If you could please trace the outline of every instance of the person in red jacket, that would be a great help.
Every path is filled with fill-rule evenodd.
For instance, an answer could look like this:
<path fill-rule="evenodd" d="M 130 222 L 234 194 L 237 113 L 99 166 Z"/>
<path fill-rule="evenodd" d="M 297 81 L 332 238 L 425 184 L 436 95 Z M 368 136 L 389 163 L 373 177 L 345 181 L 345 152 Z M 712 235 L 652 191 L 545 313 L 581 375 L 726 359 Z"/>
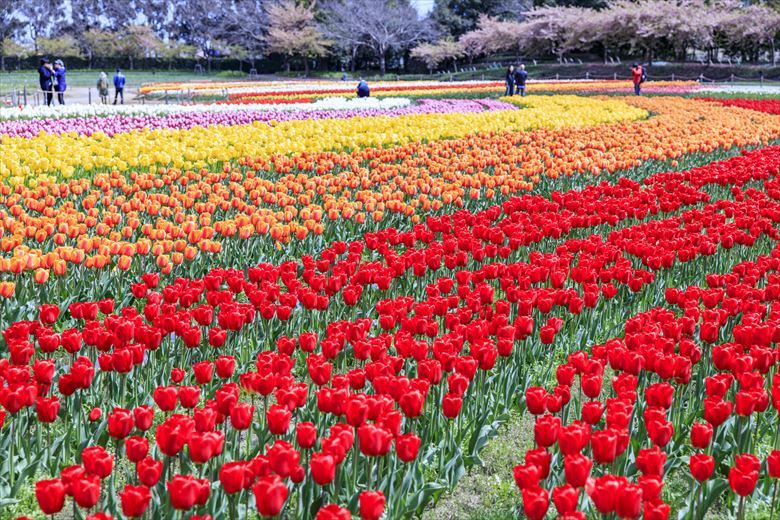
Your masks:
<path fill-rule="evenodd" d="M 631 70 L 635 93 L 637 96 L 641 95 L 641 84 L 644 80 L 645 73 L 643 67 L 639 63 L 635 63 Z"/>

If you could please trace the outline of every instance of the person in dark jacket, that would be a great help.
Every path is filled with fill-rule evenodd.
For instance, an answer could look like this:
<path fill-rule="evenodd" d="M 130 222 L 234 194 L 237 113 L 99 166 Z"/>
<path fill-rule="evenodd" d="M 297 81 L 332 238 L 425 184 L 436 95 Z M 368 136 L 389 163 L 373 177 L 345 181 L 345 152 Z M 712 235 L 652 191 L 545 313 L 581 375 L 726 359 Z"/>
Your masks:
<path fill-rule="evenodd" d="M 361 77 L 357 87 L 357 94 L 358 98 L 365 98 L 370 96 L 370 89 L 368 83 Z"/>
<path fill-rule="evenodd" d="M 527 72 L 524 64 L 520 64 L 514 75 L 515 77 L 516 91 L 522 97 L 524 96 L 526 83 L 528 76 Z"/>
<path fill-rule="evenodd" d="M 514 83 L 515 79 L 514 70 L 514 66 L 510 65 L 507 70 L 505 79 L 506 83 L 506 87 L 505 96 L 509 96 L 514 95 Z"/>
<path fill-rule="evenodd" d="M 45 98 L 47 106 L 50 106 L 53 98 L 53 80 L 54 72 L 51 64 L 48 59 L 42 58 L 38 69 L 39 77 L 39 86 Z"/>
<path fill-rule="evenodd" d="M 123 93 L 126 81 L 126 76 L 122 73 L 121 69 L 117 68 L 116 73 L 113 79 L 115 90 L 115 98 L 113 104 L 116 105 L 117 103 L 117 97 L 121 98 L 121 104 L 124 104 L 124 97 Z"/>
<path fill-rule="evenodd" d="M 60 105 L 65 105 L 64 96 L 65 92 L 67 88 L 66 77 L 66 69 L 64 65 L 63 61 L 58 59 L 54 63 L 54 74 L 56 82 L 54 88 L 57 93 L 58 101 Z"/>

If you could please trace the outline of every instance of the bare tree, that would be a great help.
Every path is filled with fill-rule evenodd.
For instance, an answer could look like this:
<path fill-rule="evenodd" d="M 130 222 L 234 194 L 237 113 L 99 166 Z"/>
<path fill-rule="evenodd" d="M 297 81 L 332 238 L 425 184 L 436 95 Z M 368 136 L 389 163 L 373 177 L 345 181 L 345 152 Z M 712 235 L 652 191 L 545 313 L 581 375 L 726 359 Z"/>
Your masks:
<path fill-rule="evenodd" d="M 433 35 L 433 30 L 429 23 L 419 20 L 417 12 L 407 1 L 397 0 L 345 0 L 351 3 L 351 14 L 354 26 L 358 29 L 365 46 L 372 50 L 379 63 L 380 74 L 384 75 L 386 71 L 386 61 L 388 52 L 392 50 L 406 50 L 415 44 Z"/>
<path fill-rule="evenodd" d="M 265 0 L 236 0 L 224 8 L 224 19 L 216 31 L 219 38 L 233 45 L 239 45 L 248 51 L 246 56 L 254 68 L 254 58 L 260 54 L 265 47 L 265 39 L 268 27 L 268 20 L 266 15 Z"/>
<path fill-rule="evenodd" d="M 323 4 L 322 14 L 323 19 L 320 25 L 323 33 L 334 42 L 335 49 L 348 57 L 350 71 L 355 72 L 357 55 L 360 49 L 366 45 L 366 40 L 363 33 L 363 28 L 359 22 L 354 16 L 354 11 L 357 7 L 357 1 L 332 0 Z"/>

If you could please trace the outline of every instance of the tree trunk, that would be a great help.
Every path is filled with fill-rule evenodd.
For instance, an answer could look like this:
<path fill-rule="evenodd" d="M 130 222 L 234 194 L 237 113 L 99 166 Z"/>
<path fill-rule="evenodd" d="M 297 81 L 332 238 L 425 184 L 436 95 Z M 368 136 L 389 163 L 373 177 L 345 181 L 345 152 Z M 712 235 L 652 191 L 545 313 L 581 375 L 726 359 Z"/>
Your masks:
<path fill-rule="evenodd" d="M 350 66 L 350 70 L 353 74 L 356 70 L 356 59 L 358 48 L 357 46 L 352 46 L 351 55 Z"/>
<path fill-rule="evenodd" d="M 133 56 L 131 55 L 128 56 L 129 60 L 129 69 L 132 70 L 134 69 L 134 63 Z"/>
<path fill-rule="evenodd" d="M 290 62 L 289 57 L 285 56 L 284 67 L 285 67 L 285 71 L 289 73 L 291 69 L 291 66 Z"/>
<path fill-rule="evenodd" d="M 5 57 L 4 53 L 0 53 L 0 71 L 5 71 Z"/>
<path fill-rule="evenodd" d="M 771 60 L 772 62 L 772 66 L 776 66 L 775 46 L 775 42 L 774 38 L 772 38 L 771 45 L 771 50 L 772 56 Z"/>
<path fill-rule="evenodd" d="M 303 60 L 304 62 L 304 77 L 308 77 L 309 75 L 310 69 L 310 65 L 308 57 L 304 56 Z"/>

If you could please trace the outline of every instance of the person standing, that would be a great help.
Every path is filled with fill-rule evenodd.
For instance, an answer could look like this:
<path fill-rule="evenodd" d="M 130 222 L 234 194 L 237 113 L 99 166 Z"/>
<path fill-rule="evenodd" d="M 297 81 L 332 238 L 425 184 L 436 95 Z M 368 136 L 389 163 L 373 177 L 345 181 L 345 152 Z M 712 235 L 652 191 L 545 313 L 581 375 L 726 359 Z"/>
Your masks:
<path fill-rule="evenodd" d="M 635 63 L 631 70 L 632 76 L 632 83 L 633 81 L 635 95 L 640 96 L 641 94 L 641 84 L 646 76 L 645 75 L 643 67 L 639 63 Z"/>
<path fill-rule="evenodd" d="M 506 87 L 505 96 L 509 96 L 514 95 L 514 80 L 515 82 L 514 66 L 510 65 L 507 70 L 505 79 Z"/>
<path fill-rule="evenodd" d="M 521 97 L 524 97 L 526 82 L 528 77 L 528 73 L 525 69 L 525 64 L 520 64 L 518 68 L 515 72 L 515 79 L 516 89 L 517 93 L 519 93 Z"/>
<path fill-rule="evenodd" d="M 108 104 L 109 87 L 108 78 L 106 73 L 101 71 L 100 75 L 97 82 L 97 88 L 102 104 Z"/>
<path fill-rule="evenodd" d="M 368 83 L 362 78 L 360 78 L 357 88 L 357 94 L 358 98 L 365 98 L 370 96 L 370 89 Z"/>
<path fill-rule="evenodd" d="M 116 73 L 113 79 L 115 90 L 115 98 L 113 104 L 116 105 L 117 103 L 117 97 L 121 98 L 121 104 L 124 104 L 124 97 L 123 93 L 126 81 L 126 78 L 122 72 L 121 69 L 117 68 Z"/>
<path fill-rule="evenodd" d="M 39 77 L 39 86 L 45 98 L 47 106 L 50 106 L 53 98 L 53 79 L 54 73 L 51 64 L 47 58 L 42 58 L 38 69 Z"/>
<path fill-rule="evenodd" d="M 66 77 L 66 69 L 64 65 L 63 61 L 58 59 L 54 62 L 55 90 L 57 94 L 58 101 L 61 106 L 65 104 L 64 98 L 65 92 L 67 88 Z"/>

